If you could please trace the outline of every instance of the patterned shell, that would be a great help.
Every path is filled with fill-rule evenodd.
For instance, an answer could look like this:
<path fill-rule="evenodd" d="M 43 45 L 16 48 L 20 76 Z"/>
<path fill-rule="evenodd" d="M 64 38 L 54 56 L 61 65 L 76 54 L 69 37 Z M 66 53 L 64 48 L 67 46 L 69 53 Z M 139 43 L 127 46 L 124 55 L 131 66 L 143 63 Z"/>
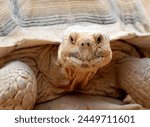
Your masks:
<path fill-rule="evenodd" d="M 78 25 L 85 26 L 89 27 L 89 30 L 94 29 L 99 29 L 100 31 L 104 31 L 109 34 L 111 40 L 121 39 L 125 39 L 132 43 L 142 47 L 150 46 L 148 43 L 150 40 L 150 28 L 149 23 L 145 15 L 143 5 L 142 7 L 141 1 L 137 0 L 0 0 L 0 55 L 2 54 L 1 51 L 4 48 L 13 47 L 13 48 L 25 46 L 36 45 L 46 43 L 61 43 L 61 39 L 63 35 L 63 31 L 70 26 L 74 25 Z M 145 40 L 141 43 L 140 39 L 144 39 Z"/>

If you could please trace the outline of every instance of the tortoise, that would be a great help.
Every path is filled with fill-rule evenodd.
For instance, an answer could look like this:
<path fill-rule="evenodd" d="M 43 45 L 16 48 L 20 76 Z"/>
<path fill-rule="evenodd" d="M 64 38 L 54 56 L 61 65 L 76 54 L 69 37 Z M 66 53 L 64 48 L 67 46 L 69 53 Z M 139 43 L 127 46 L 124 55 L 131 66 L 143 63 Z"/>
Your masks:
<path fill-rule="evenodd" d="M 49 1 L 50 0 L 7 0 L 9 1 L 1 0 L 0 5 L 2 10 L 0 13 L 0 21 L 1 25 L 0 30 L 0 109 L 33 109 L 35 105 L 49 101 L 48 103 L 52 103 L 57 105 L 62 105 L 57 109 L 75 109 L 79 107 L 81 109 L 99 109 L 107 107 L 110 109 L 135 109 L 143 107 L 148 108 L 150 107 L 150 58 L 146 57 L 145 49 L 150 49 L 150 28 L 149 23 L 143 9 L 144 9 L 140 1 L 134 0 L 130 1 L 126 0 L 110 0 L 102 1 L 92 0 L 94 1 L 86 0 L 79 1 L 71 0 L 66 1 L 62 0 L 57 1 L 53 0 Z M 136 104 L 126 104 L 128 100 L 126 96 L 130 97 Z M 87 106 L 76 106 L 89 99 L 93 100 L 96 102 L 91 101 L 85 102 Z M 99 107 L 101 102 L 107 102 L 105 106 Z M 66 102 L 70 101 L 74 104 L 68 106 Z M 90 106 L 90 104 L 100 103 L 94 107 L 94 105 Z M 113 103 L 120 106 L 113 106 Z M 120 102 L 125 99 L 125 103 Z M 64 99 L 65 97 L 65 101 L 60 101 Z"/>

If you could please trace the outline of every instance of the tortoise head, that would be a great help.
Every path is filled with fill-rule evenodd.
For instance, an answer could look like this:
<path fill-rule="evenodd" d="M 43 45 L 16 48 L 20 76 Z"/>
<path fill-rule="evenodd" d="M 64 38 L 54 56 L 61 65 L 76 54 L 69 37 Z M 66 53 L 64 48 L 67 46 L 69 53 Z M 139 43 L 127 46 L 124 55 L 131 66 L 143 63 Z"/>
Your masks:
<path fill-rule="evenodd" d="M 73 31 L 67 31 L 65 35 L 64 36 L 62 43 L 60 45 L 58 53 L 58 59 L 63 66 L 69 68 L 79 69 L 86 70 L 97 69 L 102 67 L 108 64 L 111 60 L 112 56 L 112 52 L 110 46 L 110 42 L 108 38 L 105 34 L 98 32 L 88 32 L 85 30 L 81 30 L 79 31 L 75 30 Z"/>

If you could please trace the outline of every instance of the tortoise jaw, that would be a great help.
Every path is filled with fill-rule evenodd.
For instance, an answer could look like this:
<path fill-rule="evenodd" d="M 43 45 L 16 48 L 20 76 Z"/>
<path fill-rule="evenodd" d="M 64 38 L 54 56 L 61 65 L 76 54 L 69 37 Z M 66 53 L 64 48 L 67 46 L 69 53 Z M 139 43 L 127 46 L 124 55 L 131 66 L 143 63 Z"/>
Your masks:
<path fill-rule="evenodd" d="M 78 53 L 70 52 L 62 51 L 64 52 L 60 52 L 59 59 L 60 63 L 66 68 L 78 69 L 89 70 L 94 69 L 94 70 L 102 67 L 108 64 L 111 60 L 111 52 L 106 54 L 105 55 L 101 53 L 102 54 L 98 53 L 100 54 L 96 53 L 92 53 L 89 55 L 82 55 L 82 52 L 81 55 Z"/>
<path fill-rule="evenodd" d="M 76 57 L 71 56 L 71 57 L 68 58 L 72 61 L 70 62 L 72 62 L 80 66 L 81 67 L 85 68 L 92 67 L 94 66 L 102 61 L 103 57 L 97 57 L 93 59 L 89 60 L 83 60 Z"/>
<path fill-rule="evenodd" d="M 70 60 L 80 65 L 82 64 L 82 60 L 81 60 L 76 57 L 71 57 L 73 56 L 69 57 Z"/>
<path fill-rule="evenodd" d="M 78 53 L 74 52 L 70 52 L 68 56 L 68 60 L 72 62 L 81 67 L 86 68 L 95 66 L 95 64 L 99 63 L 103 58 L 103 56 L 97 56 L 93 55 L 94 56 L 96 57 L 92 57 L 92 55 L 91 55 L 86 57 L 84 56 L 82 59 L 82 55 L 81 57 Z"/>

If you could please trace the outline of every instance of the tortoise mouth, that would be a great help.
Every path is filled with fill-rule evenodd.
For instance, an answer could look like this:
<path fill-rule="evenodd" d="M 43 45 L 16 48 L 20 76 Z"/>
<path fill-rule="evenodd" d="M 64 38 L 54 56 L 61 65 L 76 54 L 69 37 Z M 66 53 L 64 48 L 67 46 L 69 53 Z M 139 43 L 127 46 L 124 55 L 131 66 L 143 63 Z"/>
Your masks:
<path fill-rule="evenodd" d="M 110 62 L 111 56 L 110 58 L 111 54 L 109 53 L 105 54 L 101 53 L 97 53 L 97 52 L 86 54 L 74 52 L 62 52 L 60 56 L 62 57 L 59 57 L 62 64 L 66 67 L 70 67 L 75 68 L 73 67 L 77 68 L 76 67 L 78 68 L 89 69 L 97 68 L 105 66 L 106 64 Z"/>
<path fill-rule="evenodd" d="M 89 67 L 94 66 L 99 63 L 105 58 L 101 56 L 95 58 L 86 60 L 84 58 L 84 60 L 80 58 L 74 56 L 70 56 L 69 59 L 70 61 L 76 64 L 81 66 L 81 67 L 85 68 Z"/>

